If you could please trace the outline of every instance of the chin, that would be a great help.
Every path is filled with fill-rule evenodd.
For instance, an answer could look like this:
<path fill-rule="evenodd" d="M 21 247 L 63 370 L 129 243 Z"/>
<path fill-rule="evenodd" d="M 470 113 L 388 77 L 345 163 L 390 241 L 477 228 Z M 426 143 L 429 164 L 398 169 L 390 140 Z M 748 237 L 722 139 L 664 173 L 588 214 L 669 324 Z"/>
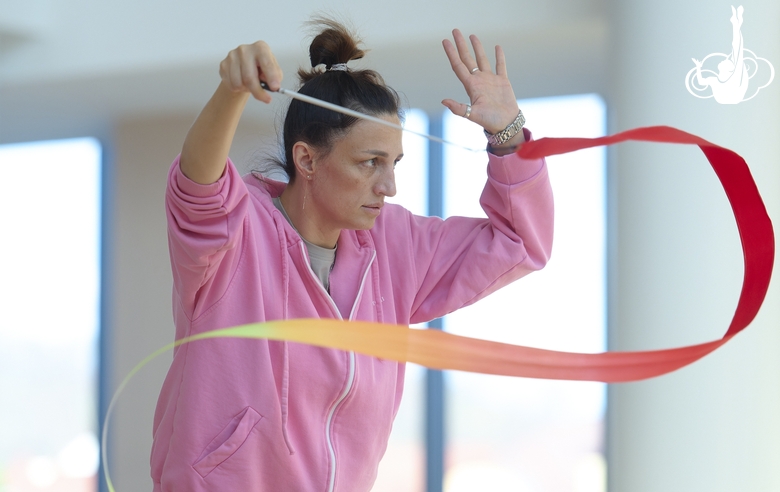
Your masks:
<path fill-rule="evenodd" d="M 368 230 L 372 229 L 375 224 L 375 219 L 371 218 L 373 219 L 368 220 L 364 220 L 358 221 L 353 222 L 348 228 L 354 230 Z"/>

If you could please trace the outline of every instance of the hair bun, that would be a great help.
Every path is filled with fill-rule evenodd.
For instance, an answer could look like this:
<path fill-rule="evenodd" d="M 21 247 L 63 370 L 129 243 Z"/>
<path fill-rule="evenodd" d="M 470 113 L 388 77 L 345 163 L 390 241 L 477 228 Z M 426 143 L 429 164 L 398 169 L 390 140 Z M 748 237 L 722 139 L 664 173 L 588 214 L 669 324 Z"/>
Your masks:
<path fill-rule="evenodd" d="M 331 19 L 325 18 L 315 18 L 309 24 L 319 32 L 314 38 L 309 49 L 311 64 L 312 68 L 324 64 L 327 70 L 336 64 L 343 63 L 362 58 L 366 53 L 357 47 L 361 41 L 343 25 Z"/>

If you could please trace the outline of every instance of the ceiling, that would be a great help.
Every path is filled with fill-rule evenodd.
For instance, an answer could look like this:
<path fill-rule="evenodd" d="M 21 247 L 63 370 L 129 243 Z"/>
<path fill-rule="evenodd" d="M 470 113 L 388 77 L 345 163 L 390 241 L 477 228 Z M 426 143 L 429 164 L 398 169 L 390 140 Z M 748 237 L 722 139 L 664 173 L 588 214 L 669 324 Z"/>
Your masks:
<path fill-rule="evenodd" d="M 24 0 L 0 0 L 11 6 L 0 8 L 0 142 L 92 134 L 105 135 L 117 120 L 160 114 L 197 114 L 218 83 L 217 64 L 234 46 L 261 38 L 270 43 L 287 75 L 284 86 L 294 87 L 293 73 L 300 64 L 305 64 L 309 37 L 302 25 L 314 11 L 329 11 L 327 3 L 304 0 L 291 9 L 283 4 L 242 0 L 192 2 L 149 0 L 106 2 L 99 0 L 39 1 L 37 10 Z M 390 3 L 349 1 L 338 5 L 337 19 L 344 11 L 371 51 L 360 64 L 379 70 L 388 83 L 404 95 L 410 106 L 436 111 L 444 97 L 463 98 L 465 94 L 450 69 L 440 43 L 453 27 L 480 35 L 486 45 L 501 44 L 507 54 L 509 70 L 518 98 L 579 92 L 603 92 L 605 84 L 607 28 L 602 0 L 556 0 L 545 2 L 498 0 L 487 7 L 473 0 L 421 2 L 402 0 Z M 276 112 L 257 104 L 249 104 L 246 117 L 270 122 Z"/>

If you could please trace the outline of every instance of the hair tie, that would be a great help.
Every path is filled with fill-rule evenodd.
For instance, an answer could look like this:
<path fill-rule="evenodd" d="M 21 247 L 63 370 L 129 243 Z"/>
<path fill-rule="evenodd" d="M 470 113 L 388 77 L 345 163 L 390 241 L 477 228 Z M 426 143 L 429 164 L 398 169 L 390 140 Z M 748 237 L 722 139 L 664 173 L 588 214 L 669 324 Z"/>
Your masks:
<path fill-rule="evenodd" d="M 328 71 L 348 71 L 347 63 L 339 63 L 331 65 L 329 68 L 325 69 Z"/>

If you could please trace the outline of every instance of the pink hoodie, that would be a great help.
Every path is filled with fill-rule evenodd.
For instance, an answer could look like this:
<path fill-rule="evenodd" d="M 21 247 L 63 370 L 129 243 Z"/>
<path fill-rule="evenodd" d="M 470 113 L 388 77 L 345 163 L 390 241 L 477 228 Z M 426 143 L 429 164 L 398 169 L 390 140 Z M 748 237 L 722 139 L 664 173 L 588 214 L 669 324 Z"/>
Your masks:
<path fill-rule="evenodd" d="M 341 231 L 329 296 L 310 269 L 306 246 L 271 201 L 286 185 L 249 175 L 242 179 L 230 161 L 219 182 L 200 186 L 181 174 L 177 160 L 172 164 L 166 196 L 170 250 L 174 281 L 173 298 L 176 338 L 219 328 L 266 320 L 324 317 L 366 320 L 400 324 L 425 322 L 472 303 L 507 284 L 543 266 L 550 255 L 553 227 L 552 195 L 544 161 L 490 155 L 487 183 L 480 201 L 489 219 L 453 217 L 446 220 L 416 216 L 399 206 L 387 204 L 371 230 Z M 151 465 L 155 491 L 175 492 L 236 491 L 368 491 L 372 487 L 402 395 L 405 365 L 358 354 L 294 343 L 240 339 L 212 339 L 177 347 L 159 398 L 155 419 Z"/>

